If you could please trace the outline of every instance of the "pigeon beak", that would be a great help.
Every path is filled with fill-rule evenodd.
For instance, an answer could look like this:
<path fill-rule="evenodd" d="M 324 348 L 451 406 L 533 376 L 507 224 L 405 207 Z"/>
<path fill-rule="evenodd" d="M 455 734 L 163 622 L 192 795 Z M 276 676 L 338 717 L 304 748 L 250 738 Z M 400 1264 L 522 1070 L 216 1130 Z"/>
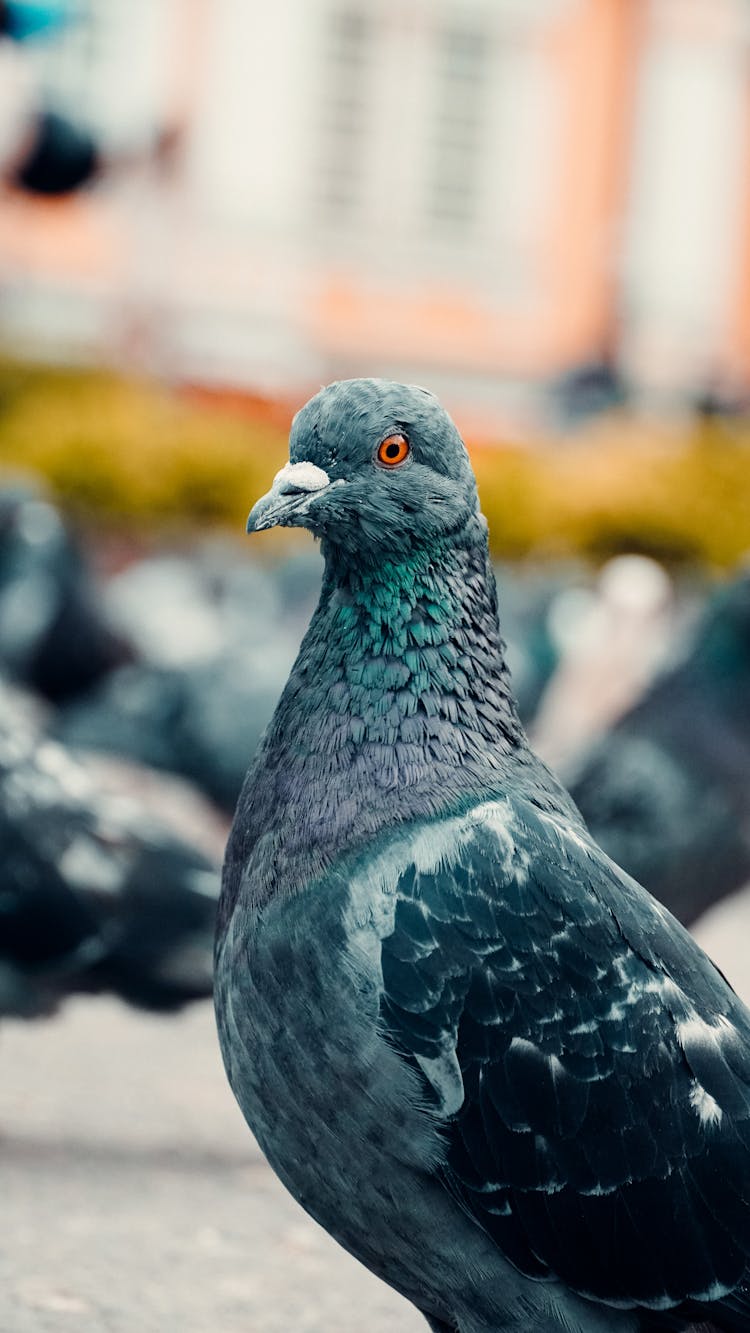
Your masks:
<path fill-rule="evenodd" d="M 247 532 L 252 533 L 278 526 L 304 526 L 304 520 L 299 523 L 314 499 L 331 485 L 330 478 L 324 470 L 309 462 L 305 461 L 297 463 L 288 463 L 276 474 L 270 491 L 256 502 L 247 520 Z"/>

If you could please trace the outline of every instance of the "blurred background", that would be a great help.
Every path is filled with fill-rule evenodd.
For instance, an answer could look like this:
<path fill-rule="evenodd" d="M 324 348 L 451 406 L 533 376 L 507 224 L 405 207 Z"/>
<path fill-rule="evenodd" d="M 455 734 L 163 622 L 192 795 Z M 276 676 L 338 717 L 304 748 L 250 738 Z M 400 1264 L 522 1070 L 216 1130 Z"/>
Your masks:
<path fill-rule="evenodd" d="M 291 415 L 323 382 L 377 374 L 427 385 L 454 414 L 473 456 L 497 568 L 502 621 L 523 717 L 540 752 L 562 773 L 599 841 L 695 932 L 743 995 L 750 988 L 750 0 L 276 0 L 0 0 L 0 1019 L 0 1187 L 8 1204 L 0 1261 L 0 1328 L 26 1330 L 346 1331 L 365 1317 L 369 1333 L 422 1328 L 414 1313 L 340 1253 L 282 1193 L 245 1131 L 220 1069 L 210 1007 L 212 926 L 223 844 L 245 767 L 279 694 L 317 596 L 321 562 L 306 534 L 242 538 L 246 513 L 285 459 Z"/>

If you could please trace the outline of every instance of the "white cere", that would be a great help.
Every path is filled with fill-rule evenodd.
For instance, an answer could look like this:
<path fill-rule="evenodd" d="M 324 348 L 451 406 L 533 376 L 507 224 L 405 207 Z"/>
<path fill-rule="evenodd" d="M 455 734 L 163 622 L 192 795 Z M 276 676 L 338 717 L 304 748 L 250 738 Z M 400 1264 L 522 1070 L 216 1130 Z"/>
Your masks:
<path fill-rule="evenodd" d="M 298 490 L 308 492 L 314 492 L 327 487 L 330 483 L 330 478 L 324 470 L 309 461 L 304 461 L 297 463 L 288 463 L 276 474 L 272 487 L 283 493 L 289 490 Z"/>

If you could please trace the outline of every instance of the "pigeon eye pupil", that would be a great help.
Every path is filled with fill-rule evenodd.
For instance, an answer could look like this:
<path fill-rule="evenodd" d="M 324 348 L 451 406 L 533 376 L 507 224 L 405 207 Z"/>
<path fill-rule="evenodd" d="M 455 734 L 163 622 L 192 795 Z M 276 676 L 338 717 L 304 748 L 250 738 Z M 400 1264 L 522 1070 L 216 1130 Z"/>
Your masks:
<path fill-rule="evenodd" d="M 377 458 L 380 463 L 388 467 L 394 467 L 404 462 L 410 453 L 410 446 L 405 436 L 401 434 L 392 434 L 382 441 L 377 451 Z"/>

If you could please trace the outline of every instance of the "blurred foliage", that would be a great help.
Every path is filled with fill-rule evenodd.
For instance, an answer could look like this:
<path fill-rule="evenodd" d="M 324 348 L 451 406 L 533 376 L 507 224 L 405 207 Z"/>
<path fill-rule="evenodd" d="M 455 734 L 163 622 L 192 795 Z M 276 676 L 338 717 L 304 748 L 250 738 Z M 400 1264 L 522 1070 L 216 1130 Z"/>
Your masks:
<path fill-rule="evenodd" d="M 189 400 L 164 389 L 99 372 L 43 369 L 0 363 L 0 464 L 7 470 L 38 471 L 65 505 L 82 515 L 145 527 L 223 524 L 241 532 L 250 504 L 264 491 L 287 456 L 286 432 L 277 413 L 237 413 Z M 727 567 L 750 550 L 750 424 L 732 425 L 717 420 L 667 428 L 620 417 L 597 425 L 574 438 L 521 447 L 483 445 L 471 449 L 495 554 L 500 557 L 585 555 L 597 561 L 624 550 L 647 552 L 669 563 L 700 561 Z"/>
<path fill-rule="evenodd" d="M 165 389 L 99 372 L 39 369 L 0 364 L 0 464 L 4 468 L 40 473 L 63 504 L 82 515 L 143 525 L 228 524 L 242 529 L 251 502 L 268 488 L 269 481 L 287 458 L 286 436 L 279 428 L 196 405 Z"/>
<path fill-rule="evenodd" d="M 498 554 L 510 557 L 536 553 L 552 556 L 579 553 L 598 562 L 625 551 L 645 553 L 667 564 L 700 563 L 729 568 L 750 551 L 750 422 L 740 426 L 716 419 L 670 426 L 649 424 L 620 416 L 593 426 L 575 439 L 542 444 L 538 449 L 472 449 L 483 506 Z"/>

